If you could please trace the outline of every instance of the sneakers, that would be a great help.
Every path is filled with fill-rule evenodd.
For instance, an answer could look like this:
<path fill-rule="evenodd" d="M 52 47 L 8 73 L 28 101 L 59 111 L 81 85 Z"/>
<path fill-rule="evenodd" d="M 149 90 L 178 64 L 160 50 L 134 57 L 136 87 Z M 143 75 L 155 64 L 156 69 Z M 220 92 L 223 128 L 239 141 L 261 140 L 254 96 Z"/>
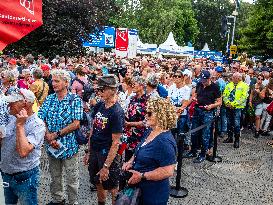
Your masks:
<path fill-rule="evenodd" d="M 233 143 L 233 138 L 229 137 L 222 142 L 224 143 Z"/>
<path fill-rule="evenodd" d="M 193 160 L 193 163 L 203 163 L 201 162 L 205 161 L 206 157 L 205 159 L 205 156 L 203 156 L 199 155 L 196 159 Z"/>
<path fill-rule="evenodd" d="M 183 158 L 192 158 L 197 157 L 197 153 L 191 152 L 191 151 L 183 155 Z"/>
<path fill-rule="evenodd" d="M 63 202 L 54 202 L 52 201 L 46 205 L 65 205 L 65 200 L 61 201 Z"/>
<path fill-rule="evenodd" d="M 261 135 L 264 136 L 270 136 L 269 132 L 267 131 L 262 131 Z"/>
<path fill-rule="evenodd" d="M 255 131 L 254 138 L 259 138 L 259 133 L 260 135 L 259 131 Z"/>

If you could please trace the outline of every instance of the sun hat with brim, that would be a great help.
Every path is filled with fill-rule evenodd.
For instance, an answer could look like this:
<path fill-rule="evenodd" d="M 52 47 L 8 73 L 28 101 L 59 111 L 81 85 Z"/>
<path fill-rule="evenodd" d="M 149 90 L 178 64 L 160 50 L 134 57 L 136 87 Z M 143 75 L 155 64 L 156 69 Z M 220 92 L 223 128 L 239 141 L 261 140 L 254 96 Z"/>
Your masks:
<path fill-rule="evenodd" d="M 14 89 L 14 90 L 10 92 L 7 96 L 4 96 L 4 100 L 8 103 L 11 103 L 23 100 L 26 100 L 27 102 L 34 103 L 35 99 L 35 96 L 33 92 L 29 90 L 25 89 Z"/>
<path fill-rule="evenodd" d="M 119 86 L 118 78 L 115 75 L 111 74 L 107 74 L 109 75 L 105 75 L 98 78 L 98 87 L 101 88 L 105 87 L 116 88 Z"/>

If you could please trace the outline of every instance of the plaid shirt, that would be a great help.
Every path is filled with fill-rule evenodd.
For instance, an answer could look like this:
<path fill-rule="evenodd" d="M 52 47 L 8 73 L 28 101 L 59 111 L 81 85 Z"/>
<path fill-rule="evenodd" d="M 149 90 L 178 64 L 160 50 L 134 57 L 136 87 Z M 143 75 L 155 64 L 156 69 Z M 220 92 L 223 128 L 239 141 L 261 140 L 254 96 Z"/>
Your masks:
<path fill-rule="evenodd" d="M 40 109 L 38 114 L 41 119 L 45 121 L 49 132 L 56 132 L 66 127 L 70 124 L 75 120 L 81 120 L 83 117 L 83 104 L 81 99 L 76 94 L 73 101 L 71 102 L 74 94 L 68 92 L 68 95 L 64 97 L 62 101 L 59 101 L 56 94 L 53 94 L 48 96 Z M 71 157 L 78 152 L 79 146 L 76 140 L 75 131 L 61 137 L 60 138 L 60 142 L 68 149 L 57 158 L 61 159 L 66 159 Z M 47 149 L 49 148 L 49 144 L 46 144 Z M 47 152 L 49 155 L 51 153 Z"/>

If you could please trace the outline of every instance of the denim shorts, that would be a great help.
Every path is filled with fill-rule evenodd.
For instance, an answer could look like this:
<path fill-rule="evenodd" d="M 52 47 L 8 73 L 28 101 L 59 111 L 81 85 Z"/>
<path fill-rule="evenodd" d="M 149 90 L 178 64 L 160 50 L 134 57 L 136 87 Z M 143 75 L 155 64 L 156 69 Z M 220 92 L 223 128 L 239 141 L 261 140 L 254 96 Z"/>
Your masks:
<path fill-rule="evenodd" d="M 99 175 L 96 174 L 102 169 L 107 157 L 108 153 L 109 152 L 99 151 L 94 151 L 92 150 L 90 155 L 89 162 L 89 167 L 88 167 L 90 178 L 90 182 L 95 185 L 100 183 L 99 180 Z M 105 181 L 102 182 L 102 187 L 103 185 L 104 190 L 111 190 L 117 188 L 119 184 L 120 172 L 121 171 L 120 166 L 120 160 L 116 157 L 109 168 L 109 179 Z"/>
<path fill-rule="evenodd" d="M 19 201 L 21 205 L 38 205 L 38 195 L 37 190 L 38 190 L 40 174 L 39 167 L 36 167 L 28 171 L 23 172 L 16 174 L 6 174 L 2 172 L 1 173 L 4 187 L 5 203 L 10 205 L 15 204 Z"/>

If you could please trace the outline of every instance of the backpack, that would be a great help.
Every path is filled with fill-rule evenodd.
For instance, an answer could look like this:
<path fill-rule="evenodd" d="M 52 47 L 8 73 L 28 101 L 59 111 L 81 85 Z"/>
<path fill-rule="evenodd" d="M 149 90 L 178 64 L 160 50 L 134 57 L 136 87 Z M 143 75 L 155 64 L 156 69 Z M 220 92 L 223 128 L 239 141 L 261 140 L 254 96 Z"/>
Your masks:
<path fill-rule="evenodd" d="M 89 102 L 90 97 L 91 99 L 92 94 L 94 94 L 94 89 L 91 83 L 87 82 L 89 83 L 84 83 L 83 81 L 76 77 L 73 81 L 72 83 L 73 85 L 74 81 L 77 81 L 82 84 L 83 88 L 82 93 L 82 100 L 85 102 Z"/>
<path fill-rule="evenodd" d="M 80 120 L 80 128 L 76 130 L 75 131 L 76 139 L 78 144 L 80 145 L 84 145 L 88 143 L 90 132 L 91 122 L 91 118 L 89 114 L 90 113 L 88 113 L 84 111 L 83 114 L 83 118 L 84 119 Z M 72 105 L 73 100 L 74 102 L 75 97 L 74 93 L 69 100 L 69 103 L 71 107 Z"/>

